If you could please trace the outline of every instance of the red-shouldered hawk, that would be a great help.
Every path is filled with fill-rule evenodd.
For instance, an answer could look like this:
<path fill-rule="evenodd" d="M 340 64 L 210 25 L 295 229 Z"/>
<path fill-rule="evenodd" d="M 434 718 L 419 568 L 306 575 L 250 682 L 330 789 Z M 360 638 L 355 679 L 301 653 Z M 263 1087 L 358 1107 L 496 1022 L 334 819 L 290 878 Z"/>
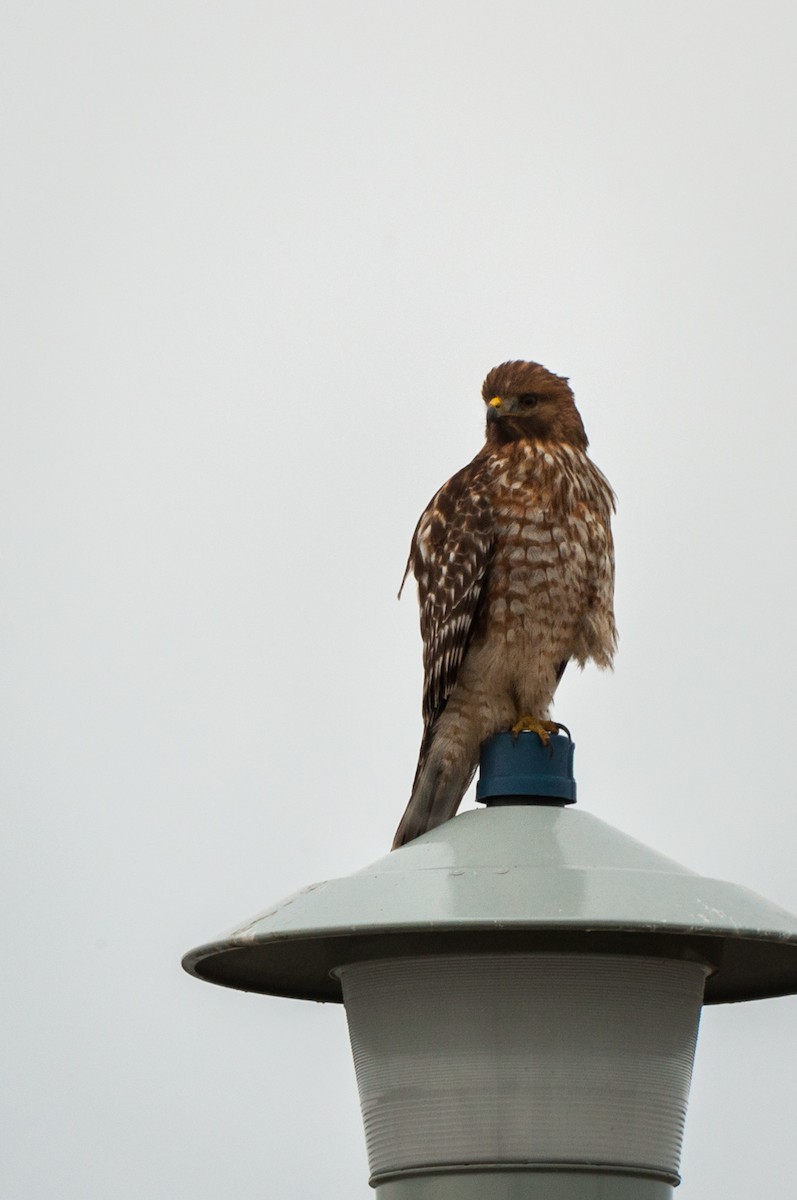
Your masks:
<path fill-rule="evenodd" d="M 411 797 L 395 836 L 394 849 L 453 816 L 476 770 L 481 743 L 500 730 L 534 729 L 545 740 L 553 726 L 548 718 L 554 692 L 569 660 L 610 667 L 617 642 L 613 611 L 614 561 L 610 523 L 615 501 L 609 482 L 586 455 L 588 441 L 568 381 L 536 363 L 519 361 L 501 364 L 488 373 L 481 392 L 487 405 L 486 443 L 474 459 L 440 489 L 421 516 L 413 537 L 404 579 L 411 568 L 417 580 L 424 651 L 423 737 Z"/>

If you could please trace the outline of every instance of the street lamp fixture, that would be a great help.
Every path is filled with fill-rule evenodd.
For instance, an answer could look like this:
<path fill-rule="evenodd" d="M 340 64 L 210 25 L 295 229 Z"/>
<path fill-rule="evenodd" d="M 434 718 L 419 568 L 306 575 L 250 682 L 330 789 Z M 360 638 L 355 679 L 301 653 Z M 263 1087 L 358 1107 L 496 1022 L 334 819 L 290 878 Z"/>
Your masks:
<path fill-rule="evenodd" d="M 201 979 L 249 991 L 345 1004 L 366 1134 L 372 1185 L 384 1200 L 652 1200 L 668 1200 L 679 1180 L 680 1153 L 701 1005 L 797 993 L 797 918 L 740 886 L 703 878 L 571 805 L 575 799 L 572 741 L 558 733 L 545 748 L 534 733 L 498 734 L 483 750 L 477 797 L 486 808 L 464 813 L 352 875 L 305 888 L 219 940 L 189 951 L 184 968 Z"/>

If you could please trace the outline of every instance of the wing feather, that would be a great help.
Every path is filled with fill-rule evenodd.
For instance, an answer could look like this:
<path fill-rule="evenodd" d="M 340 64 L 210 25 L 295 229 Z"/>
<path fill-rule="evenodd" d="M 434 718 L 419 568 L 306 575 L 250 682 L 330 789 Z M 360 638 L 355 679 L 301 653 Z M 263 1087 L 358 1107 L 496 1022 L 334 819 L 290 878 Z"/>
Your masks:
<path fill-rule="evenodd" d="M 483 464 L 475 460 L 450 479 L 437 493 L 421 516 L 413 536 L 407 568 L 412 569 L 418 584 L 424 672 L 423 712 L 425 727 L 428 731 L 444 708 L 456 682 L 457 675 L 472 634 L 486 575 L 494 552 L 495 530 Z"/>

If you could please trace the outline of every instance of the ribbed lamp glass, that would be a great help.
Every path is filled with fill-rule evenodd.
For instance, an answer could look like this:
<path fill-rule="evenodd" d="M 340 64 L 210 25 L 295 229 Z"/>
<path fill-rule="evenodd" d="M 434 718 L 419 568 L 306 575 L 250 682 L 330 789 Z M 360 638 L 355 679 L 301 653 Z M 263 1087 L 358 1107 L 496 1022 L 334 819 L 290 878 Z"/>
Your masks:
<path fill-rule="evenodd" d="M 341 979 L 365 1128 L 372 1185 L 409 1175 L 468 1170 L 525 1169 L 607 1172 L 677 1183 L 683 1130 L 707 967 L 698 962 L 644 957 L 550 953 L 431 956 L 352 963 L 336 971 Z"/>

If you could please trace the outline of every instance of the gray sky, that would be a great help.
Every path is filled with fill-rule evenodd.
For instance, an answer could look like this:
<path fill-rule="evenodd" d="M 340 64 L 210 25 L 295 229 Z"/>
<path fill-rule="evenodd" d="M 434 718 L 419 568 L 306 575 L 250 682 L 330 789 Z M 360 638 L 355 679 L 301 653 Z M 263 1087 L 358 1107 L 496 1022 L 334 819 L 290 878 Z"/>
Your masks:
<path fill-rule="evenodd" d="M 180 954 L 306 883 L 347 873 L 384 854 L 408 795 L 420 733 L 420 644 L 413 595 L 394 601 L 414 523 L 431 493 L 482 444 L 481 379 L 505 358 L 530 357 L 571 378 L 597 461 L 617 489 L 619 663 L 614 675 L 566 673 L 555 711 L 574 731 L 581 806 L 698 871 L 744 884 L 796 911 L 794 779 L 795 402 L 795 7 L 785 3 L 342 3 L 6 2 L 0 32 L 4 181 L 2 189 L 4 786 L 2 855 L 6 969 L 2 1194 L 10 1200 L 256 1197 L 368 1196 L 364 1145 L 342 1009 L 238 994 L 195 982 L 179 969 Z M 785 1195 L 793 1179 L 797 999 L 705 1011 L 687 1128 L 680 1200 Z"/>

